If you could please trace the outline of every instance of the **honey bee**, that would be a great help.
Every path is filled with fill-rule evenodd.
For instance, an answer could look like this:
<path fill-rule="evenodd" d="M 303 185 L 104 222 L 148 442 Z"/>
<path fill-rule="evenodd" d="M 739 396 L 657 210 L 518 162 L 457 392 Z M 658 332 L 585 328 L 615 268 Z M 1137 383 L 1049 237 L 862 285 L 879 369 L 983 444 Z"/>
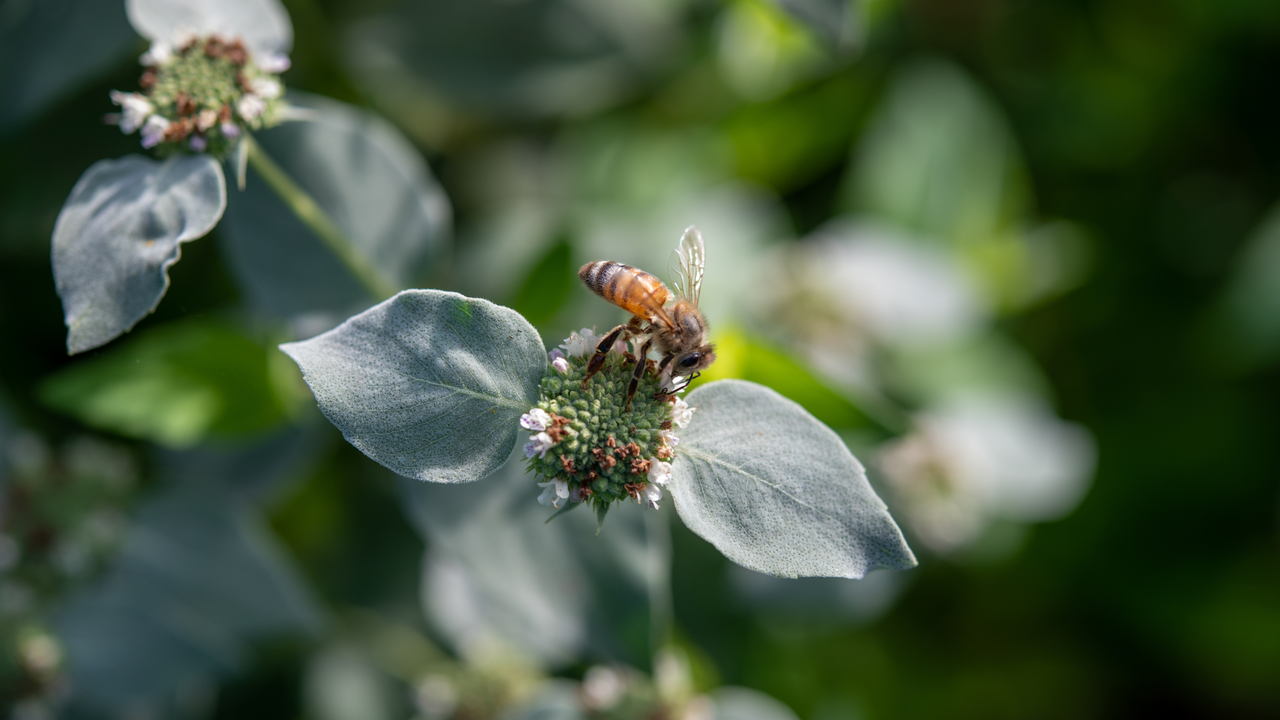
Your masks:
<path fill-rule="evenodd" d="M 583 385 L 603 367 L 608 352 L 619 338 L 628 339 L 645 337 L 627 392 L 626 408 L 629 409 L 644 372 L 649 351 L 654 348 L 662 355 L 657 367 L 660 374 L 670 368 L 672 375 L 686 377 L 683 386 L 665 392 L 670 394 L 686 386 L 716 360 L 713 346 L 707 342 L 708 326 L 697 306 L 705 268 L 705 248 L 701 233 L 691 225 L 685 231 L 672 258 L 673 294 L 656 276 L 631 266 L 611 261 L 594 261 L 581 267 L 579 277 L 588 288 L 607 301 L 620 307 L 634 315 L 631 320 L 614 328 L 602 338 L 589 362 Z"/>

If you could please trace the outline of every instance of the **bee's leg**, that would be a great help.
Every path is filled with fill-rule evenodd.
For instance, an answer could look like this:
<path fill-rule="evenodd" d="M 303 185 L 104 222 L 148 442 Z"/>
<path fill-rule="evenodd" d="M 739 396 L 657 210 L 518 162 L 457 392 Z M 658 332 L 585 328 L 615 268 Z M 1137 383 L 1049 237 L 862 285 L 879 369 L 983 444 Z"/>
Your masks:
<path fill-rule="evenodd" d="M 625 410 L 629 412 L 631 407 L 632 400 L 637 391 L 647 365 L 647 355 L 650 349 L 652 342 L 651 338 L 643 343 L 636 366 L 629 383 L 627 392 Z"/>
<path fill-rule="evenodd" d="M 590 360 L 587 367 L 587 372 L 582 383 L 584 390 L 590 378 L 602 368 L 609 352 L 621 333 L 627 329 L 628 325 L 624 324 L 613 328 L 598 344 L 595 353 Z"/>

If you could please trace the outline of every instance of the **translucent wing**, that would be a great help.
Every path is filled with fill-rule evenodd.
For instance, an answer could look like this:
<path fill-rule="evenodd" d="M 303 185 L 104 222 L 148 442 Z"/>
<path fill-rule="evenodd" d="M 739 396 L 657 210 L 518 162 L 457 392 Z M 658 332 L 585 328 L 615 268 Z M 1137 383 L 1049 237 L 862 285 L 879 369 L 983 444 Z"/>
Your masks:
<path fill-rule="evenodd" d="M 687 299 L 697 306 L 705 268 L 705 248 L 703 239 L 696 227 L 690 226 L 684 233 L 672 256 L 669 269 L 677 296 Z"/>

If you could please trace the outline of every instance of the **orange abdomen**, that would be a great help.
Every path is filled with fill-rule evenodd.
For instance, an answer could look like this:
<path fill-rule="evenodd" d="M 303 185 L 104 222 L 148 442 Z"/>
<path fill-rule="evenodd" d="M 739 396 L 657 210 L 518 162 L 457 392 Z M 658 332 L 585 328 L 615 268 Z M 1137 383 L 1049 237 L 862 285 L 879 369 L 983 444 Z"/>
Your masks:
<path fill-rule="evenodd" d="M 657 277 L 631 266 L 611 261 L 597 261 L 584 265 L 579 271 L 579 277 L 588 288 L 606 300 L 641 318 L 651 319 L 659 312 L 670 296 L 668 290 Z"/>

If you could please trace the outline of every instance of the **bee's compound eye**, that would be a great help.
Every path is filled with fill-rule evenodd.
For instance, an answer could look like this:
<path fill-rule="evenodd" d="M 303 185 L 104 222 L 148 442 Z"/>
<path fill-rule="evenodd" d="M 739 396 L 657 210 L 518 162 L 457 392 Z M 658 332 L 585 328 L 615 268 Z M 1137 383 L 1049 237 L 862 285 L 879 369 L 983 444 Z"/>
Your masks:
<path fill-rule="evenodd" d="M 681 359 L 678 364 L 682 369 L 687 369 L 695 367 L 702 360 L 703 353 L 699 352 L 695 352 L 688 355 Z"/>

